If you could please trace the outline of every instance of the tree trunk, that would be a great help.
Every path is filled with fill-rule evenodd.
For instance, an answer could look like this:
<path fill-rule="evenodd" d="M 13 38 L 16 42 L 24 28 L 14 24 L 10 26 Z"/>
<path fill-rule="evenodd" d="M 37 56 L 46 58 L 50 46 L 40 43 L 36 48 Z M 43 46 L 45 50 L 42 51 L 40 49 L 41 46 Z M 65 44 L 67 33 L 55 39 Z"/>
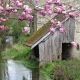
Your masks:
<path fill-rule="evenodd" d="M 37 13 L 35 9 L 32 14 L 33 15 L 33 19 L 30 23 L 29 25 L 30 27 L 30 35 L 34 33 L 36 30 L 37 32 L 37 14 L 36 16 Z M 30 6 L 34 9 L 35 8 L 36 4 L 33 0 L 29 0 Z"/>
<path fill-rule="evenodd" d="M 33 34 L 36 30 L 37 32 L 37 18 L 36 11 L 34 11 L 33 14 L 33 21 L 31 21 L 29 25 L 30 27 L 30 34 Z"/>

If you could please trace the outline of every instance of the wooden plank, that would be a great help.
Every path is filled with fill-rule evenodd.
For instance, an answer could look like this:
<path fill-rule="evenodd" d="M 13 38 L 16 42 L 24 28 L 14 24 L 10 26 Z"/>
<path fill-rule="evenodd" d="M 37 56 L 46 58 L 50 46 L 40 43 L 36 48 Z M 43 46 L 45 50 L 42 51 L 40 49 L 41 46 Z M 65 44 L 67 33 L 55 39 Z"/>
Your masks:
<path fill-rule="evenodd" d="M 59 54 L 58 54 L 60 61 L 62 58 L 62 38 L 63 40 L 62 35 L 60 32 L 59 37 Z"/>
<path fill-rule="evenodd" d="M 67 30 L 64 34 L 63 32 L 63 42 L 66 43 L 67 41 L 67 32 L 68 32 Z M 63 25 L 64 28 L 67 29 L 68 29 L 69 24 L 68 19 Z"/>
<path fill-rule="evenodd" d="M 51 35 L 48 40 L 49 42 L 48 46 L 49 46 L 48 50 L 49 48 L 48 52 L 49 50 L 49 57 L 48 55 L 49 59 L 49 62 L 52 62 L 52 52 L 51 48 L 52 50 L 51 41 Z"/>
<path fill-rule="evenodd" d="M 74 32 L 75 24 L 75 20 L 72 18 L 70 18 L 70 25 L 69 23 L 70 29 L 70 33 L 69 31 L 70 35 L 70 42 L 73 41 L 74 41 Z"/>
<path fill-rule="evenodd" d="M 49 53 L 48 48 L 49 48 L 48 45 L 48 39 L 44 42 L 44 46 L 46 46 L 44 48 L 45 52 L 44 50 L 45 56 L 45 62 L 49 61 L 48 60 Z"/>
<path fill-rule="evenodd" d="M 74 31 L 75 23 L 73 18 L 71 18 L 67 20 L 63 25 L 63 26 L 66 30 L 65 34 L 64 32 L 63 35 L 63 43 L 70 43 L 73 39 L 74 41 Z"/>
<path fill-rule="evenodd" d="M 65 33 L 61 33 L 58 31 L 57 30 L 54 34 L 50 34 L 50 36 L 45 39 L 44 38 L 45 42 L 39 44 L 39 51 L 40 59 L 39 59 L 42 63 L 50 61 L 48 62 L 50 62 L 54 60 L 55 59 L 59 59 L 57 58 L 62 59 L 62 43 L 68 43 L 72 41 L 73 39 L 74 41 L 74 28 L 75 24 L 73 19 L 71 18 L 65 22 L 63 26 L 64 26 L 64 29 L 65 27 L 67 31 Z"/>
<path fill-rule="evenodd" d="M 44 64 L 45 59 L 44 50 L 44 43 L 42 41 L 39 45 L 39 56 L 40 66 Z"/>
<path fill-rule="evenodd" d="M 57 51 L 56 49 L 56 45 L 57 41 L 56 43 L 57 34 L 57 30 L 52 36 L 52 42 L 51 40 L 52 48 L 52 52 L 53 60 L 56 59 L 57 59 L 57 53 L 56 55 Z"/>

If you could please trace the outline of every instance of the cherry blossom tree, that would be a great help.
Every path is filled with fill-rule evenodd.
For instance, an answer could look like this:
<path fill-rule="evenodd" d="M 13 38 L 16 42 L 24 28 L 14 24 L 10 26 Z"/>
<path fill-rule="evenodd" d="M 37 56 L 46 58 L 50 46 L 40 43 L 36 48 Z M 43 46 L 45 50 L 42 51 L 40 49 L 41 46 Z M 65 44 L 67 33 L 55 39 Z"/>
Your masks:
<path fill-rule="evenodd" d="M 21 21 L 26 20 L 30 22 L 30 26 L 33 27 L 37 27 L 36 23 L 38 14 L 40 16 L 46 17 L 44 16 L 50 16 L 56 14 L 62 14 L 65 18 L 67 17 L 71 17 L 73 18 L 78 17 L 80 16 L 79 11 L 80 11 L 80 7 L 76 7 L 71 5 L 67 5 L 66 7 L 66 4 L 59 0 L 45 0 L 45 4 L 44 5 L 34 5 L 38 3 L 39 4 L 38 1 L 39 0 L 26 0 L 28 1 L 22 0 L 1 0 L 0 3 L 0 30 L 4 30 L 8 29 L 2 24 L 13 16 L 11 15 L 17 15 L 14 19 L 14 20 L 17 19 Z M 50 33 L 54 33 L 56 30 L 57 29 L 62 33 L 66 32 L 65 31 L 65 29 L 63 27 L 63 23 L 59 21 L 56 19 L 51 19 L 51 24 Z M 27 26 L 26 28 L 25 26 L 22 30 L 24 33 L 27 32 L 28 32 Z M 35 31 L 37 30 L 37 28 L 33 28 L 33 30 L 31 27 L 31 29 L 32 33 L 31 34 Z M 31 6 L 25 3 L 26 2 L 32 3 L 31 4 Z M 54 6 L 54 7 L 51 6 L 55 5 Z M 53 26 L 56 25 L 56 27 Z M 73 42 L 72 44 L 74 44 Z"/>

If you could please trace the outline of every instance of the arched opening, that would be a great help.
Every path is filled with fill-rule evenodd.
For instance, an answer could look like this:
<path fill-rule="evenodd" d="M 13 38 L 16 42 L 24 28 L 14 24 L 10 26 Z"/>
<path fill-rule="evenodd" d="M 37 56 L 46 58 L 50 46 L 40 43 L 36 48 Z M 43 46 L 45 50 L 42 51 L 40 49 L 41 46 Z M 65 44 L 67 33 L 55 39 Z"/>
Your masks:
<path fill-rule="evenodd" d="M 71 58 L 71 53 L 72 45 L 69 43 L 62 43 L 62 60 L 67 60 Z"/>

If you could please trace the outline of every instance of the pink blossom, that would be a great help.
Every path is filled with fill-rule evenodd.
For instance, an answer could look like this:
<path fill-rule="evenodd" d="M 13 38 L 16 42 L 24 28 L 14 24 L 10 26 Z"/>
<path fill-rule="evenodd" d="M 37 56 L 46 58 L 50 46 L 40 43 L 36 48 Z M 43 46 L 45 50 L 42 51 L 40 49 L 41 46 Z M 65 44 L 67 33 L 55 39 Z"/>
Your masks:
<path fill-rule="evenodd" d="M 13 0 L 11 3 L 12 8 L 13 7 L 15 6 L 15 2 Z"/>
<path fill-rule="evenodd" d="M 22 17 L 26 16 L 26 12 L 22 12 L 21 16 L 24 16 Z"/>
<path fill-rule="evenodd" d="M 0 23 L 4 22 L 8 19 L 5 18 L 2 18 L 1 16 L 0 21 Z"/>
<path fill-rule="evenodd" d="M 25 19 L 21 16 L 20 16 L 17 18 L 21 21 L 23 21 Z"/>
<path fill-rule="evenodd" d="M 51 22 L 54 26 L 57 22 L 57 20 L 56 19 L 52 19 Z"/>
<path fill-rule="evenodd" d="M 70 11 L 69 16 L 74 17 L 76 17 L 76 12 L 71 12 Z"/>
<path fill-rule="evenodd" d="M 62 11 L 63 16 L 64 15 L 67 15 L 67 12 L 66 11 Z"/>
<path fill-rule="evenodd" d="M 50 33 L 54 33 L 55 32 L 55 28 L 51 27 L 50 29 Z"/>
<path fill-rule="evenodd" d="M 74 17 L 79 17 L 80 15 L 80 14 L 75 12 L 71 12 L 70 11 L 69 16 Z"/>
<path fill-rule="evenodd" d="M 53 2 L 53 0 L 46 0 L 47 5 L 48 4 L 52 4 Z"/>
<path fill-rule="evenodd" d="M 59 21 L 58 21 L 56 26 L 59 28 L 63 27 L 62 26 L 62 23 Z"/>
<path fill-rule="evenodd" d="M 77 46 L 76 42 L 73 41 L 71 42 L 72 46 L 76 48 Z"/>
<path fill-rule="evenodd" d="M 34 8 L 38 11 L 44 10 L 44 8 L 39 6 L 37 6 Z"/>
<path fill-rule="evenodd" d="M 53 13 L 54 12 L 50 9 L 45 12 L 49 15 L 52 15 Z"/>
<path fill-rule="evenodd" d="M 28 8 L 27 9 L 30 7 L 28 5 L 24 5 L 23 8 L 24 9 Z"/>
<path fill-rule="evenodd" d="M 0 30 L 5 30 L 5 27 L 4 26 L 0 26 Z"/>
<path fill-rule="evenodd" d="M 53 0 L 54 4 L 57 6 L 62 6 L 64 4 L 59 0 Z"/>
<path fill-rule="evenodd" d="M 33 16 L 29 14 L 28 13 L 25 17 L 27 20 L 32 21 L 33 20 Z"/>
<path fill-rule="evenodd" d="M 15 2 L 16 6 L 22 6 L 22 3 L 18 0 Z"/>
<path fill-rule="evenodd" d="M 13 13 L 17 13 L 18 12 L 17 9 L 12 10 Z"/>
<path fill-rule="evenodd" d="M 9 16 L 11 12 L 12 11 L 7 10 L 9 11 L 5 11 L 5 15 L 8 15 Z"/>
<path fill-rule="evenodd" d="M 75 17 L 79 17 L 80 16 L 79 12 L 78 14 L 77 12 Z"/>
<path fill-rule="evenodd" d="M 66 6 L 63 4 L 60 6 L 59 6 L 63 11 L 66 10 Z"/>
<path fill-rule="evenodd" d="M 46 11 L 44 10 L 40 10 L 42 11 L 38 11 L 39 14 L 43 16 L 45 16 L 46 15 Z"/>
<path fill-rule="evenodd" d="M 24 11 L 28 14 L 32 13 L 32 9 L 27 5 L 24 5 L 23 7 Z"/>
<path fill-rule="evenodd" d="M 54 3 L 59 3 L 61 1 L 59 0 L 53 0 Z"/>
<path fill-rule="evenodd" d="M 62 33 L 66 32 L 65 31 L 65 29 L 63 28 L 59 28 L 59 31 Z"/>
<path fill-rule="evenodd" d="M 53 12 L 56 13 L 62 13 L 63 10 L 59 7 L 55 7 L 57 8 L 54 8 Z"/>
<path fill-rule="evenodd" d="M 25 12 L 29 14 L 30 13 L 32 13 L 32 9 L 30 8 L 25 8 Z"/>
<path fill-rule="evenodd" d="M 6 10 L 12 10 L 12 7 L 8 5 L 6 5 Z"/>
<path fill-rule="evenodd" d="M 27 33 L 28 31 L 28 27 L 24 27 L 22 30 L 23 33 Z"/>
<path fill-rule="evenodd" d="M 1 5 L 0 8 L 0 13 L 2 13 L 4 9 Z"/>
<path fill-rule="evenodd" d="M 50 5 L 46 4 L 44 7 L 44 8 L 46 11 L 50 9 Z"/>

